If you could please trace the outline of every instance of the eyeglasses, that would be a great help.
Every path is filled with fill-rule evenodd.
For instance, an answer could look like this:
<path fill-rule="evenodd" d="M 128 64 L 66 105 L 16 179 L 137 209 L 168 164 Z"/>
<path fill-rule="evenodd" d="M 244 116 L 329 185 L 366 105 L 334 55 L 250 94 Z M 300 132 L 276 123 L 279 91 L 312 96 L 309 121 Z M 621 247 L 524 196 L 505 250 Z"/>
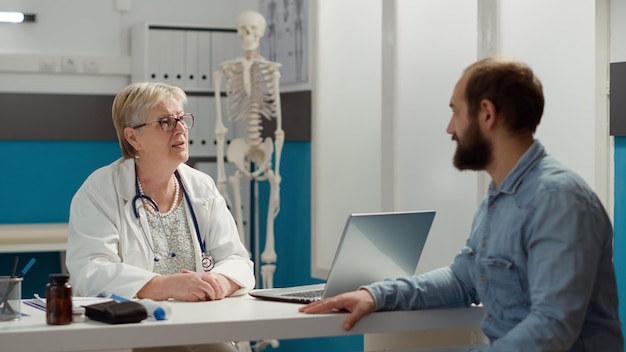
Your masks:
<path fill-rule="evenodd" d="M 148 124 L 158 122 L 164 132 L 169 132 L 175 129 L 177 124 L 179 121 L 184 128 L 189 129 L 193 127 L 194 123 L 195 115 L 190 113 L 188 113 L 179 117 L 169 116 L 160 118 L 138 125 L 132 127 L 133 129 L 137 129 L 145 126 Z"/>

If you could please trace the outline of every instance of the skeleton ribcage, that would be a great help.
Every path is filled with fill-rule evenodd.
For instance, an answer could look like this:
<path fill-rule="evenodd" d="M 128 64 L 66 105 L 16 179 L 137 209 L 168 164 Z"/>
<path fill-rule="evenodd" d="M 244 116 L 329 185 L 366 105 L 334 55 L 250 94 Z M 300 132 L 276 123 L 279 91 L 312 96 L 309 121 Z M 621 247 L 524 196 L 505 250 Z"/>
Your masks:
<path fill-rule="evenodd" d="M 274 64 L 256 61 L 251 66 L 248 72 L 240 62 L 229 63 L 225 64 L 222 68 L 226 77 L 226 91 L 227 97 L 226 102 L 228 119 L 232 121 L 248 120 L 248 139 L 251 145 L 258 145 L 261 141 L 261 117 L 268 119 L 276 118 L 276 102 L 273 97 L 276 87 L 274 87 L 273 78 L 276 68 Z M 247 77 L 243 76 L 249 73 L 250 83 L 249 95 L 247 94 L 245 85 Z"/>

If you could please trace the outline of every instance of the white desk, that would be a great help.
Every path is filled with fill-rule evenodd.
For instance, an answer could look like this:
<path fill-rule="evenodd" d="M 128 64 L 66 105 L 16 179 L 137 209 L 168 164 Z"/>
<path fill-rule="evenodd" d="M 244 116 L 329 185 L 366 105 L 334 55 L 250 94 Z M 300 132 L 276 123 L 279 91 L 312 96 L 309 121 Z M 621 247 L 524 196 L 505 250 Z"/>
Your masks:
<path fill-rule="evenodd" d="M 128 350 L 133 347 L 165 346 L 230 341 L 254 341 L 266 339 L 285 339 L 377 333 L 393 333 L 445 329 L 477 329 L 483 310 L 477 307 L 458 309 L 391 312 L 377 312 L 365 318 L 349 333 L 341 328 L 345 314 L 341 313 L 318 315 L 308 315 L 297 312 L 298 304 L 263 301 L 247 296 L 243 296 L 212 302 L 198 302 L 194 303 L 172 302 L 172 317 L 164 321 L 155 321 L 150 318 L 140 323 L 134 324 L 110 325 L 89 320 L 62 326 L 52 326 L 46 325 L 44 312 L 23 304 L 22 312 L 30 315 L 16 321 L 0 322 L 0 346 L 3 351 L 65 351 Z"/>

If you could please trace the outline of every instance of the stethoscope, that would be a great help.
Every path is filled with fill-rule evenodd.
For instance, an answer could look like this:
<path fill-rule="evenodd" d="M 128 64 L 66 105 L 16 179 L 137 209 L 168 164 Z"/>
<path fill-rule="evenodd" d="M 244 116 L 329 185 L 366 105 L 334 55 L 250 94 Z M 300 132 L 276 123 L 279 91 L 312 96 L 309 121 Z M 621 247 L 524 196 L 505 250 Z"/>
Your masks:
<path fill-rule="evenodd" d="M 206 249 L 206 242 L 202 239 L 194 209 L 191 202 L 188 194 L 177 169 L 174 174 L 182 190 L 190 211 L 195 230 L 200 246 L 202 253 L 202 266 L 204 271 L 207 272 L 211 271 L 215 267 L 215 262 L 213 257 L 209 255 Z M 161 260 L 156 254 L 152 247 L 145 231 L 144 230 L 140 220 L 140 214 L 135 202 L 146 200 L 155 210 L 158 214 L 159 208 L 155 201 L 150 197 L 144 194 L 140 193 L 139 188 L 138 179 L 135 177 L 136 194 L 132 200 L 132 206 L 135 217 L 138 221 L 143 234 L 154 255 L 154 261 L 157 262 Z M 170 252 L 167 257 L 171 258 L 176 256 L 175 252 Z M 161 222 L 161 226 L 165 229 L 161 218 L 159 218 Z M 168 248 L 169 246 L 169 240 L 168 242 Z"/>

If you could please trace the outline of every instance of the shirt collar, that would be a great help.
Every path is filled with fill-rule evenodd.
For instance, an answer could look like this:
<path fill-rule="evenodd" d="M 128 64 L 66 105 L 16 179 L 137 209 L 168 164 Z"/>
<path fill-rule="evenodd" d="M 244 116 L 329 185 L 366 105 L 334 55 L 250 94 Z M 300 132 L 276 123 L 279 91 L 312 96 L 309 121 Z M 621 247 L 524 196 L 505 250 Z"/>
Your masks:
<path fill-rule="evenodd" d="M 534 140 L 533 144 L 530 147 L 522 156 L 518 161 L 515 166 L 507 175 L 498 189 L 492 180 L 490 183 L 488 192 L 489 196 L 494 196 L 500 193 L 514 194 L 524 178 L 524 177 L 533 167 L 536 163 L 547 155 L 543 146 L 538 140 Z"/>

